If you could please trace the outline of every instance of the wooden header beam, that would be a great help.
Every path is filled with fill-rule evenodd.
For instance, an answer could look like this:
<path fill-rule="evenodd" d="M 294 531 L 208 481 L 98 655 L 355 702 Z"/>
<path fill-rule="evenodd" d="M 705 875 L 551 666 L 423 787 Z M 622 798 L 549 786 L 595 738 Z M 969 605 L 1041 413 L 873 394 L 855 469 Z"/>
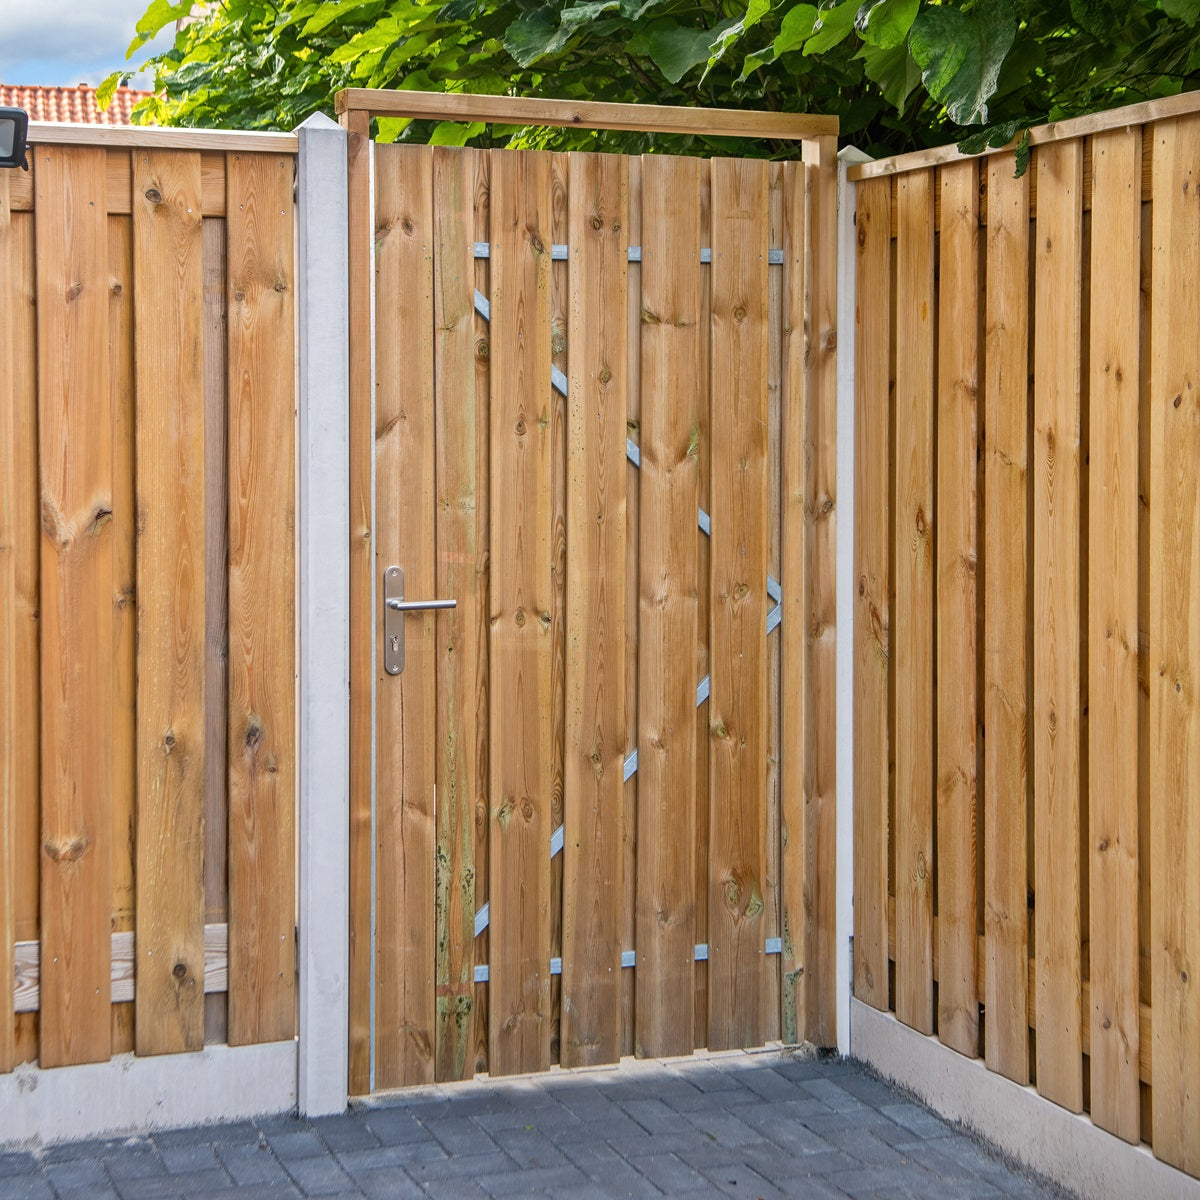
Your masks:
<path fill-rule="evenodd" d="M 110 126 L 75 123 L 30 121 L 28 139 L 29 145 L 55 145 L 86 146 L 114 149 L 128 148 L 191 151 L 208 151 L 260 152 L 297 154 L 299 142 L 295 133 L 237 131 L 149 126 Z"/>
<path fill-rule="evenodd" d="M 494 123 L 527 126 L 546 126 L 799 140 L 838 135 L 839 118 L 831 116 L 722 109 L 589 102 L 462 93 L 438 93 L 397 90 L 344 89 L 335 96 L 337 113 L 363 112 L 370 116 Z"/>

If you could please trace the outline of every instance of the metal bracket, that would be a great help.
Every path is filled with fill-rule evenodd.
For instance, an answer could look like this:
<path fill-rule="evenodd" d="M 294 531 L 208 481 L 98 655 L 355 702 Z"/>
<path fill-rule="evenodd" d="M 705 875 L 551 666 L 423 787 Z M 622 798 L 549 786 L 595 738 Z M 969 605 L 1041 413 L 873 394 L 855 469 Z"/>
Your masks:
<path fill-rule="evenodd" d="M 406 613 L 434 609 L 456 609 L 456 599 L 443 599 L 424 601 L 406 601 L 404 591 L 404 573 L 401 567 L 391 566 L 385 570 L 383 578 L 384 594 L 384 669 L 390 675 L 397 675 L 404 670 L 404 617 Z"/>

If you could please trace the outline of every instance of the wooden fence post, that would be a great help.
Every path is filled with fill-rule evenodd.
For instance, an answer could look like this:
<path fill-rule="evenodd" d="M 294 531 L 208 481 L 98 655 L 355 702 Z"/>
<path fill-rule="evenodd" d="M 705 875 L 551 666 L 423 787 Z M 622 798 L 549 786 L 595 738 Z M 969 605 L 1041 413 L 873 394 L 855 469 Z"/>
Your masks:
<path fill-rule="evenodd" d="M 316 113 L 298 127 L 299 313 L 299 771 L 300 873 L 299 914 L 299 1110 L 308 1116 L 340 1112 L 346 1106 L 348 1075 L 349 901 L 349 453 L 348 253 L 346 132 L 326 116 Z"/>

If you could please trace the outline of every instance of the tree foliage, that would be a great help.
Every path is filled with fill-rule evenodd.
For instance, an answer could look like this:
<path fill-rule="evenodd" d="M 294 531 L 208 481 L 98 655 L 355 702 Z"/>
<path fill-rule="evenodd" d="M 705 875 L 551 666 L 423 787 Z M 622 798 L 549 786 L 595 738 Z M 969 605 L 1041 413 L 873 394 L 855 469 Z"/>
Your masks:
<path fill-rule="evenodd" d="M 969 149 L 1006 143 L 1029 125 L 1200 87 L 1200 0 L 753 0 L 322 0 L 216 0 L 193 8 L 192 0 L 153 0 L 138 26 L 130 56 L 165 26 L 184 17 L 171 49 L 152 58 L 158 96 L 140 106 L 139 116 L 163 123 L 266 129 L 292 128 L 313 111 L 329 108 L 332 94 L 342 86 L 461 91 L 837 114 L 845 138 L 876 154 L 959 140 Z M 610 145 L 642 150 L 650 140 L 643 135 L 496 129 L 474 126 L 382 120 L 379 137 L 428 140 L 443 144 Z M 705 149 L 688 138 L 659 138 L 656 145 L 677 151 Z M 765 144 L 736 146 L 743 153 L 768 154 L 782 148 Z"/>

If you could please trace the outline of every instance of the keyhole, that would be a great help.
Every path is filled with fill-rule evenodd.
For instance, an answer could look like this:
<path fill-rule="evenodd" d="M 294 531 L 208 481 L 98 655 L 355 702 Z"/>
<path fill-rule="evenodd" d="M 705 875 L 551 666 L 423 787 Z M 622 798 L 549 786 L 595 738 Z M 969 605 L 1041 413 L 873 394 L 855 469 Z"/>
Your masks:
<path fill-rule="evenodd" d="M 393 654 L 399 654 L 399 639 L 398 635 L 391 635 L 391 650 Z"/>

